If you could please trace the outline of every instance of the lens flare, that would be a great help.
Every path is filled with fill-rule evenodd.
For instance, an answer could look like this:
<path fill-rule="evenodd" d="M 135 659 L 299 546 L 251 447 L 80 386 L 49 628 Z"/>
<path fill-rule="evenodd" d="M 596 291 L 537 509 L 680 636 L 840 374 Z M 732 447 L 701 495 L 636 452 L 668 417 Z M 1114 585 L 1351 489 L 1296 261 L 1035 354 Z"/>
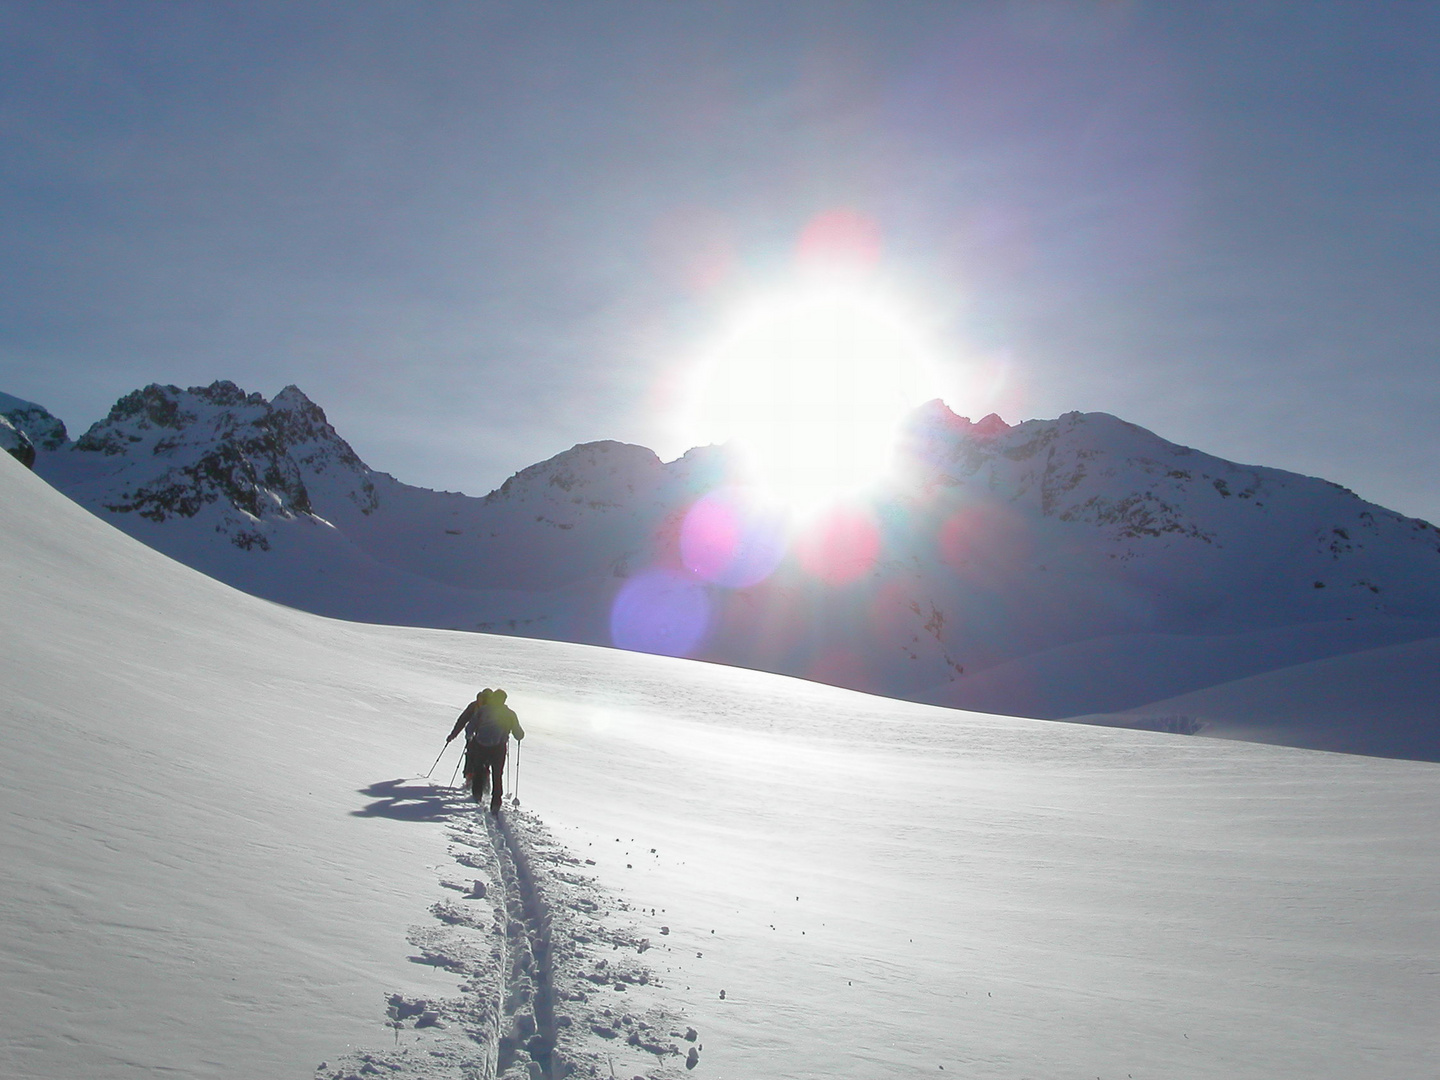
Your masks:
<path fill-rule="evenodd" d="M 759 293 L 740 308 L 697 363 L 690 428 L 707 442 L 730 443 L 742 454 L 750 480 L 793 507 L 809 511 L 873 486 L 891 471 L 901 423 L 919 404 L 943 395 L 943 374 L 920 318 L 875 275 L 858 273 L 811 273 L 799 275 L 787 286 Z"/>
<path fill-rule="evenodd" d="M 951 389 L 971 395 L 966 374 L 976 359 L 952 341 L 957 302 L 948 290 L 942 298 L 887 260 L 880 222 L 853 207 L 831 207 L 815 215 L 797 234 L 789 270 L 767 281 L 733 282 L 720 299 L 714 330 L 699 342 L 681 371 L 683 406 L 673 411 L 674 434 L 683 445 L 726 444 L 731 479 L 757 486 L 800 518 L 879 490 L 903 463 L 902 430 L 917 408 L 932 400 L 954 400 Z"/>
<path fill-rule="evenodd" d="M 610 625 L 612 644 L 621 649 L 674 656 L 690 655 L 704 638 L 711 619 L 711 606 L 703 585 L 692 578 L 673 571 L 656 569 L 640 574 L 628 581 L 616 596 L 611 608 Z"/>
<path fill-rule="evenodd" d="M 852 208 L 839 207 L 821 212 L 811 219 L 802 232 L 797 243 L 797 262 L 821 272 L 868 270 L 878 265 L 883 244 L 882 231 L 876 221 Z"/>
<path fill-rule="evenodd" d="M 761 501 L 757 493 L 726 487 L 699 499 L 687 514 L 681 529 L 680 542 L 681 559 L 686 568 L 709 582 L 729 588 L 744 588 L 757 584 L 770 576 L 779 565 L 786 552 L 786 521 L 779 511 Z"/>
<path fill-rule="evenodd" d="M 1001 582 L 1022 575 L 1035 544 L 1026 520 L 1014 509 L 1000 505 L 983 503 L 962 508 L 951 515 L 942 523 L 938 539 L 941 558 L 955 573 L 976 583 Z"/>
<path fill-rule="evenodd" d="M 801 567 L 812 576 L 830 585 L 845 585 L 859 580 L 872 570 L 879 556 L 881 544 L 879 529 L 872 514 L 863 507 L 840 506 L 813 520 L 795 540 L 796 555 Z"/>
<path fill-rule="evenodd" d="M 874 678 L 864 657 L 857 653 L 841 647 L 835 647 L 815 658 L 803 674 L 807 680 L 869 692 L 878 691 L 878 681 Z"/>

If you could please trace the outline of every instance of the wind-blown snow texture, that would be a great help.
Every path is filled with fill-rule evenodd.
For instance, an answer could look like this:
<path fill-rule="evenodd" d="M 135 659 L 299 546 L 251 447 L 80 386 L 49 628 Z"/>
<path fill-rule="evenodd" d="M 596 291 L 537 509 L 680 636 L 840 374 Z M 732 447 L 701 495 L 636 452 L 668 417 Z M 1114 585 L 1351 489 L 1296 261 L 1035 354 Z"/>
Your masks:
<path fill-rule="evenodd" d="M 1429 1075 L 1437 1055 L 1440 772 L 1432 765 L 954 712 L 749 671 L 563 643 L 333 622 L 241 595 L 126 538 L 0 455 L 0 1046 L 0 1073 L 18 1078 L 365 1076 L 460 1077 L 575 1075 L 817 1078 L 928 1075 L 1258 1080 Z M 517 779 L 523 806 L 495 825 L 444 786 L 407 775 L 424 770 L 475 684 L 505 685 L 527 728 Z"/>
<path fill-rule="evenodd" d="M 687 655 L 939 704 L 1042 717 L 1144 715 L 1150 704 L 1225 682 L 1335 656 L 1440 636 L 1440 529 L 1378 507 L 1331 483 L 1278 470 L 1238 465 L 1174 444 L 1106 414 L 1078 414 L 1009 426 L 995 416 L 973 424 L 934 401 L 913 417 L 900 480 L 847 524 L 855 547 L 873 539 L 875 555 L 842 581 L 818 579 L 793 550 L 766 581 L 729 588 L 699 579 L 680 557 L 686 511 L 732 476 L 724 448 L 702 448 L 666 464 L 645 448 L 605 442 L 582 445 L 522 471 L 482 499 L 415 488 L 368 468 L 300 391 L 290 386 L 270 401 L 223 382 L 202 388 L 149 387 L 127 396 L 74 443 L 55 442 L 56 424 L 34 406 L 9 412 L 40 447 L 36 469 L 64 492 L 145 542 L 245 591 L 321 614 L 371 622 L 481 630 L 607 645 L 616 643 L 611 607 L 626 584 L 655 567 L 672 572 L 702 597 L 705 632 L 680 646 Z M 1440 759 L 1440 722 L 1392 730 L 1379 703 L 1342 741 L 1358 751 Z M 1223 717 L 1193 717 L 1199 731 Z M 640 646 L 667 650 L 667 637 Z"/>

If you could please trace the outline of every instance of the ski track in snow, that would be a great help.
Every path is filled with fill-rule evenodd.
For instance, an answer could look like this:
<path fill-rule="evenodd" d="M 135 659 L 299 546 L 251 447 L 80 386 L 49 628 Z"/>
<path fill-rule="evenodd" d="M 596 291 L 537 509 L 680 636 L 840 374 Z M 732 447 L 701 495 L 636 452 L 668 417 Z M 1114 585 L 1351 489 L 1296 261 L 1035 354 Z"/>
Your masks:
<path fill-rule="evenodd" d="M 371 1076 L 412 1077 L 422 1080 L 556 1080 L 569 1076 L 653 1080 L 674 1080 L 698 1066 L 702 1047 L 697 1033 L 667 1000 L 664 984 L 641 958 L 652 946 L 627 920 L 628 904 L 612 896 L 582 869 L 584 864 L 553 839 L 538 818 L 513 803 L 496 817 L 470 801 L 466 792 L 431 785 L 447 806 L 453 865 L 440 873 L 444 896 L 430 908 L 435 922 L 410 929 L 411 961 L 436 966 L 461 977 L 458 995 L 441 999 L 412 999 L 396 992 L 386 995 L 387 1024 L 394 1032 L 394 1046 L 355 1051 L 317 1066 L 316 1080 L 362 1080 Z"/>

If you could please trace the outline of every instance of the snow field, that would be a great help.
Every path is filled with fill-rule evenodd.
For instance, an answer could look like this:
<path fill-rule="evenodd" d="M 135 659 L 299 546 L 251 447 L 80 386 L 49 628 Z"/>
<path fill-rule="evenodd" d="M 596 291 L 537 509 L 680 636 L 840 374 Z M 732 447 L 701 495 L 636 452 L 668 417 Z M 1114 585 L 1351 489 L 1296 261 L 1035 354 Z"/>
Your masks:
<path fill-rule="evenodd" d="M 0 866 L 0 1005 L 14 1021 L 0 1049 L 0 1072 L 8 1076 L 139 1076 L 172 1069 L 189 1076 L 294 1075 L 300 1063 L 372 1036 L 372 1006 L 386 987 L 425 993 L 441 984 L 397 949 L 394 928 L 416 918 L 414 877 L 445 860 L 444 836 L 396 821 L 352 815 L 365 801 L 357 789 L 394 772 L 396 756 L 424 747 L 409 711 L 443 687 L 397 676 L 370 647 L 354 661 L 350 631 L 244 597 L 127 540 L 24 473 L 0 469 L 0 611 L 0 740 L 0 801 L 6 822 Z M 427 705 L 443 718 L 438 696 Z"/>
<path fill-rule="evenodd" d="M 706 1064 L 722 1076 L 906 1075 L 945 1067 L 969 1076 L 1367 1076 L 1427 1067 L 1437 1048 L 1431 1022 L 1436 1008 L 1436 843 L 1425 832 L 1437 798 L 1435 768 L 1109 730 L 1079 740 L 1064 726 L 955 716 L 858 700 L 834 726 L 877 734 L 806 747 L 804 738 L 731 732 L 728 751 L 674 717 L 643 729 L 633 715 L 605 786 L 627 794 L 580 809 L 556 805 L 545 817 L 579 851 L 593 850 L 603 877 L 633 876 L 633 891 L 701 931 L 667 939 L 677 949 L 671 980 L 710 1044 Z M 568 761 L 547 770 L 564 788 Z"/>
<path fill-rule="evenodd" d="M 1012 715 L 1111 722 L 1165 700 L 1240 679 L 1440 635 L 1440 528 L 1381 508 L 1320 479 L 1217 459 L 1100 412 L 1007 425 L 994 415 L 974 425 L 935 400 L 912 413 L 896 486 L 875 490 L 866 509 L 781 545 L 776 521 L 716 487 L 737 462 L 725 447 L 698 448 L 667 464 L 646 448 L 611 442 L 585 443 L 521 471 L 483 499 L 420 489 L 368 468 L 299 389 L 289 386 L 269 402 L 222 379 L 207 387 L 149 386 L 130 395 L 72 444 L 59 421 L 32 403 L 0 399 L 1 409 L 35 441 L 39 475 L 129 534 L 225 583 L 316 614 L 375 623 L 486 631 L 677 652 L 701 659 L 796 674 L 936 705 Z M 1386 666 L 1395 676 L 1368 682 L 1360 715 L 1347 705 L 1323 725 L 1267 716 L 1239 723 L 1215 699 L 1204 729 L 1293 746 L 1440 761 L 1440 729 L 1431 710 L 1414 720 L 1410 689 L 1434 686 L 1431 659 L 1393 651 Z M 1315 688 L 1320 700 L 1346 692 L 1346 671 L 1334 665 L 1295 670 L 1280 683 Z M 832 565 L 820 553 L 844 536 L 853 556 Z"/>
<path fill-rule="evenodd" d="M 1129 719 L 1168 715 L 1188 717 L 1200 724 L 1204 736 L 1350 752 L 1364 752 L 1440 762 L 1440 637 L 1431 637 L 1316 660 L 1225 682 L 1114 715 L 1077 719 L 1124 726 Z"/>
<path fill-rule="evenodd" d="M 545 1074 L 544 1033 L 581 1075 L 689 1075 L 726 1078 L 938 1075 L 1021 1078 L 1382 1077 L 1427 1075 L 1440 1053 L 1433 1020 L 1440 1011 L 1440 774 L 1438 766 L 946 711 L 751 672 L 582 646 L 336 623 L 241 596 L 121 536 L 12 464 L 0 459 L 0 1007 L 9 1020 L 0 1045 L 0 1072 L 16 1077 L 239 1076 L 369 1075 L 484 1076 L 490 1050 L 510 1076 Z M 398 776 L 425 770 L 459 709 L 481 685 L 505 686 L 527 729 L 508 832 L 441 790 Z"/>
<path fill-rule="evenodd" d="M 679 1077 L 699 1063 L 698 1033 L 669 1011 L 659 981 L 643 959 L 652 944 L 636 936 L 624 910 L 581 869 L 582 863 L 551 839 L 538 819 L 513 805 L 497 819 L 475 809 L 461 792 L 414 781 L 390 789 L 447 821 L 454 859 L 465 878 L 442 875 L 440 886 L 447 894 L 430 908 L 435 924 L 412 927 L 408 938 L 419 954 L 413 959 L 460 975 L 459 993 L 435 998 L 390 997 L 388 1011 L 395 1045 L 366 1050 L 322 1063 L 315 1073 L 319 1080 L 347 1080 L 380 1071 L 425 1078 L 605 1076 L 613 1072 L 657 1079 Z"/>

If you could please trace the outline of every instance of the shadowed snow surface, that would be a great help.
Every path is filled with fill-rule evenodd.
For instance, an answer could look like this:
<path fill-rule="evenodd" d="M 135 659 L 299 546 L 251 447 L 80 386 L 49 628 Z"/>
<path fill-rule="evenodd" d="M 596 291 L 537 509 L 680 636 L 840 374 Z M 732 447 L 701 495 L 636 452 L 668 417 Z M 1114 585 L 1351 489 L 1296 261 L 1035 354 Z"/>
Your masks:
<path fill-rule="evenodd" d="M 744 1078 L 876 1076 L 1223 1078 L 1419 1076 L 1433 1070 L 1440 996 L 1440 771 L 1433 765 L 990 716 L 901 703 L 759 673 L 576 645 L 333 622 L 241 595 L 123 536 L 0 454 L 0 1011 L 0 1074 L 17 1077 L 267 1077 L 380 1073 L 429 1077 L 548 1073 Z M 528 732 L 519 763 L 520 807 L 493 823 L 447 789 L 453 757 L 422 779 L 458 709 L 483 685 L 504 685 Z"/>

